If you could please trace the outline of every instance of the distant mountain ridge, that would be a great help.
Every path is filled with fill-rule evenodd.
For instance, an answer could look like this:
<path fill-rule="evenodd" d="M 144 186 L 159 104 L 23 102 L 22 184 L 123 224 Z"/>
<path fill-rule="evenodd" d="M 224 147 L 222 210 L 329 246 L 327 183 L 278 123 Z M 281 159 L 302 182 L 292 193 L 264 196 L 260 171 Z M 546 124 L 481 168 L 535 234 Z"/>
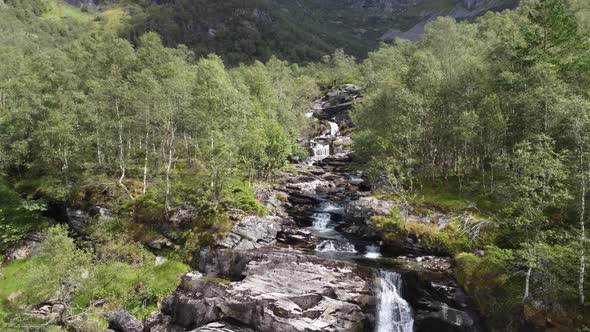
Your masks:
<path fill-rule="evenodd" d="M 161 34 L 168 45 L 186 44 L 199 54 L 214 52 L 219 54 L 231 64 L 256 59 L 264 60 L 274 54 L 282 58 L 295 62 L 315 61 L 338 48 L 342 48 L 359 58 L 366 56 L 367 52 L 377 47 L 380 42 L 401 38 L 415 41 L 419 39 L 427 23 L 440 16 L 450 16 L 460 20 L 471 20 L 490 11 L 498 11 L 516 7 L 520 0 L 222 0 L 164 0 L 141 2 L 137 0 L 64 0 L 73 5 L 80 7 L 92 7 L 100 10 L 112 5 L 133 6 L 129 35 L 132 40 L 147 31 L 155 31 Z M 137 7 L 142 7 L 144 11 L 138 14 Z"/>

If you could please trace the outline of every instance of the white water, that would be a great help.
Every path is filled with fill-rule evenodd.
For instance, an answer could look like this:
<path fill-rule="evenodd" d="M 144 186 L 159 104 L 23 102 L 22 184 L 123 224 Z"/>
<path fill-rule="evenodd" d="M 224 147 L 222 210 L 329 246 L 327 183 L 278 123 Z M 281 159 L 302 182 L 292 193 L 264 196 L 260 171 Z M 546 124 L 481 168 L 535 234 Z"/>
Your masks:
<path fill-rule="evenodd" d="M 333 122 L 328 122 L 330 126 L 330 135 L 334 137 L 338 134 L 339 130 L 339 127 L 337 123 Z"/>
<path fill-rule="evenodd" d="M 324 212 L 338 213 L 343 211 L 343 208 L 331 202 L 326 202 L 321 204 L 319 211 Z"/>
<path fill-rule="evenodd" d="M 313 154 L 312 159 L 318 161 L 322 160 L 330 156 L 330 148 L 329 144 L 317 143 L 318 142 L 313 143 L 312 141 L 312 148 Z"/>
<path fill-rule="evenodd" d="M 395 272 L 387 271 L 380 271 L 380 284 L 378 305 L 377 312 L 377 317 L 376 332 L 413 332 L 414 321 L 412 315 L 411 308 L 407 302 L 403 299 L 400 292 L 402 284 L 401 275 Z"/>
<path fill-rule="evenodd" d="M 354 249 L 354 245 L 346 241 L 325 240 L 321 242 L 316 246 L 316 251 L 321 252 L 333 252 L 354 253 L 358 252 Z"/>
<path fill-rule="evenodd" d="M 312 215 L 313 223 L 312 225 L 313 229 L 319 232 L 325 232 L 330 230 L 333 228 L 328 227 L 328 225 L 331 219 L 331 217 L 330 213 L 322 212 L 317 212 Z"/>
<path fill-rule="evenodd" d="M 381 256 L 380 250 L 379 246 L 375 245 L 369 245 L 366 247 L 366 251 L 365 256 L 367 258 L 373 259 L 380 258 Z"/>

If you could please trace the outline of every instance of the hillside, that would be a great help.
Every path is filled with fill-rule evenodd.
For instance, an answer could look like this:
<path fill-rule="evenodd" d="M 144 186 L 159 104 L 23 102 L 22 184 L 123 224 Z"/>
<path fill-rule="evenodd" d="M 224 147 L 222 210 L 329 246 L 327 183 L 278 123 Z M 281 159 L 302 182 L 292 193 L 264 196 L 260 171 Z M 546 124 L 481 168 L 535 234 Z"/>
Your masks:
<path fill-rule="evenodd" d="M 491 10 L 496 11 L 515 7 L 519 0 L 420 0 L 416 1 L 400 0 L 255 0 L 237 1 L 176 0 L 151 2 L 129 1 L 116 2 L 125 7 L 130 15 L 127 36 L 135 41 L 144 32 L 155 31 L 162 35 L 167 46 L 188 45 L 200 55 L 214 52 L 222 55 L 227 62 L 234 63 L 256 59 L 266 60 L 273 54 L 293 62 L 316 61 L 340 47 L 359 58 L 364 58 L 368 51 L 375 49 L 381 41 L 392 41 L 397 37 L 416 41 L 423 32 L 425 25 L 440 16 L 450 16 L 460 20 L 471 20 Z M 67 0 L 74 6 L 103 10 L 113 5 L 97 0 Z"/>

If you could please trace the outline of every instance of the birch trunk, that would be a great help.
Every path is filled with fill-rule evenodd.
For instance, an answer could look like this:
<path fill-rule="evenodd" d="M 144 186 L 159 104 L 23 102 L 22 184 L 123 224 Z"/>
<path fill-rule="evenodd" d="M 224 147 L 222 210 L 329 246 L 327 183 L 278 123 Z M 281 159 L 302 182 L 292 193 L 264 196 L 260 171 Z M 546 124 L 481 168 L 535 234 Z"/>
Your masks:
<path fill-rule="evenodd" d="M 149 137 L 149 133 L 150 132 L 146 131 L 145 142 L 144 147 L 145 145 L 145 151 L 144 149 L 145 156 L 144 161 L 143 180 L 143 194 L 145 195 L 147 188 L 147 175 L 148 165 L 149 147 L 148 143 Z"/>
<path fill-rule="evenodd" d="M 585 247 L 586 243 L 585 228 L 585 207 L 586 185 L 585 175 L 582 155 L 580 155 L 581 182 L 580 213 L 580 245 L 579 254 L 580 258 L 578 291 L 579 293 L 579 304 L 584 305 L 585 301 L 584 288 L 585 266 Z"/>
<path fill-rule="evenodd" d="M 530 279 L 532 272 L 532 268 L 530 265 L 529 267 L 526 274 L 525 281 L 525 285 L 523 299 L 523 303 L 527 301 L 529 297 Z"/>
<path fill-rule="evenodd" d="M 123 131 L 123 126 L 119 108 L 118 102 L 115 102 L 115 106 L 118 123 L 119 159 L 119 166 L 121 171 L 121 175 L 118 183 L 121 188 L 126 192 L 130 199 L 134 200 L 133 196 L 123 182 L 124 178 L 125 180 L 126 169 L 124 161 L 124 152 Z"/>

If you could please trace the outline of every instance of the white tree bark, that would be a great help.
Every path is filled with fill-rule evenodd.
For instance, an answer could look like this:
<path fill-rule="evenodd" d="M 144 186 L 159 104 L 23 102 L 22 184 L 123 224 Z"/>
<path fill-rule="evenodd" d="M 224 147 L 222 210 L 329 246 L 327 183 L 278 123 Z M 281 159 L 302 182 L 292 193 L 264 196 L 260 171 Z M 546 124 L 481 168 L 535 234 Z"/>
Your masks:
<path fill-rule="evenodd" d="M 530 265 L 529 267 L 526 274 L 525 281 L 525 285 L 523 299 L 523 303 L 527 301 L 529 297 L 530 282 L 530 278 L 532 273 L 532 268 Z"/>
<path fill-rule="evenodd" d="M 149 133 L 146 129 L 145 144 L 144 143 L 145 149 L 144 151 L 145 155 L 144 161 L 143 180 L 143 194 L 145 195 L 147 188 L 147 173 L 148 167 L 149 147 L 148 141 L 149 139 Z"/>
<path fill-rule="evenodd" d="M 585 226 L 585 206 L 586 186 L 585 173 L 582 153 L 580 156 L 581 182 L 580 213 L 580 243 L 579 254 L 580 258 L 578 291 L 579 295 L 579 303 L 583 306 L 585 302 L 584 287 L 585 265 L 585 247 L 586 243 Z"/>
<path fill-rule="evenodd" d="M 170 175 L 172 167 L 174 160 L 174 149 L 176 130 L 175 124 L 174 124 L 172 119 L 168 119 L 167 138 L 167 146 L 166 167 L 165 176 L 166 180 L 165 199 L 165 212 L 168 219 L 171 210 L 170 197 L 171 184 L 170 181 Z"/>
<path fill-rule="evenodd" d="M 115 107 L 118 123 L 118 130 L 119 152 L 119 166 L 121 171 L 121 175 L 118 183 L 121 188 L 126 192 L 130 199 L 134 200 L 133 196 L 123 182 L 126 173 L 126 169 L 124 161 L 124 151 L 123 132 L 124 130 L 119 108 L 118 101 L 115 102 Z"/>

